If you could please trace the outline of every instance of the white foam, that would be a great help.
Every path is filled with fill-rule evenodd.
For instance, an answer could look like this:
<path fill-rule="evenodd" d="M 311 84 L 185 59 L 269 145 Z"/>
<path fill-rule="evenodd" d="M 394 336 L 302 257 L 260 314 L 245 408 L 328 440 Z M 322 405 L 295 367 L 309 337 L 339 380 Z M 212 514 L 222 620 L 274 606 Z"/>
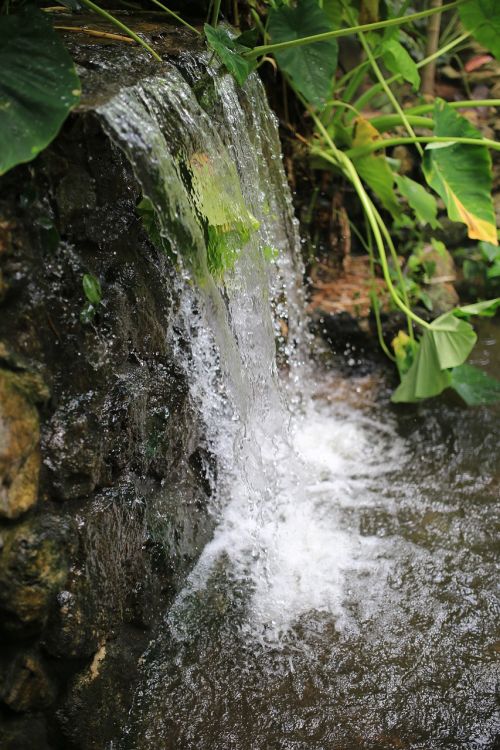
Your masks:
<path fill-rule="evenodd" d="M 360 536 L 358 529 L 349 528 L 341 518 L 342 509 L 372 505 L 380 501 L 380 495 L 371 484 L 380 476 L 393 469 L 402 447 L 389 427 L 381 428 L 352 410 L 348 419 L 337 417 L 319 403 L 311 401 L 306 413 L 293 418 L 289 430 L 290 441 L 274 436 L 272 454 L 261 436 L 260 445 L 264 474 L 277 480 L 264 491 L 250 492 L 248 484 L 240 474 L 232 480 L 229 498 L 212 542 L 206 547 L 192 580 L 195 587 L 204 585 L 215 561 L 223 555 L 230 561 L 233 577 L 245 581 L 251 593 L 248 608 L 248 630 L 258 637 L 275 640 L 292 627 L 301 616 L 311 611 L 331 613 L 339 623 L 345 620 L 343 604 L 347 572 L 368 569 L 376 552 L 377 540 Z"/>

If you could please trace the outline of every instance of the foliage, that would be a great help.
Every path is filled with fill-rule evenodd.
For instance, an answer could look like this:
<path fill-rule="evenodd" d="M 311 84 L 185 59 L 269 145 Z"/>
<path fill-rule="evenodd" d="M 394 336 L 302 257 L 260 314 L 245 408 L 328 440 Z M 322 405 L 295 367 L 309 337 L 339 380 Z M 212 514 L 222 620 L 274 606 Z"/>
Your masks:
<path fill-rule="evenodd" d="M 0 176 L 17 164 L 29 161 L 48 145 L 57 134 L 68 113 L 78 102 L 80 94 L 80 84 L 73 62 L 66 49 L 59 39 L 50 22 L 42 13 L 30 7 L 20 14 L 1 18 L 0 29 Z"/>
<path fill-rule="evenodd" d="M 286 80 L 307 109 L 315 125 L 315 135 L 310 146 L 312 156 L 349 180 L 357 193 L 365 213 L 368 227 L 367 247 L 375 246 L 379 263 L 393 303 L 407 315 L 408 333 L 400 332 L 392 344 L 401 381 L 393 396 L 395 402 L 415 401 L 437 395 L 449 387 L 455 387 L 468 403 L 479 403 L 487 390 L 489 399 L 499 395 L 497 390 L 463 366 L 476 341 L 474 330 L 464 317 L 491 312 L 496 303 L 474 308 L 461 308 L 441 315 L 430 324 L 411 310 L 410 297 L 421 299 L 431 310 L 432 304 L 420 287 L 418 277 L 427 282 L 434 273 L 433 265 L 415 251 L 409 256 L 407 275 L 403 275 L 391 235 L 373 200 L 378 201 L 397 223 L 404 223 L 400 200 L 404 199 L 414 213 L 415 220 L 434 229 L 439 226 L 436 199 L 422 184 L 394 171 L 394 164 L 386 157 L 385 148 L 400 143 L 414 144 L 422 158 L 421 169 L 427 183 L 444 202 L 450 219 L 464 223 L 471 239 L 482 240 L 490 248 L 498 245 L 491 193 L 492 180 L 489 147 L 499 147 L 484 138 L 455 108 L 439 99 L 430 107 L 403 110 L 389 86 L 395 80 L 406 80 L 417 90 L 420 83 L 419 64 L 412 58 L 398 37 L 397 25 L 423 16 L 411 13 L 404 18 L 390 17 L 383 21 L 378 18 L 377 5 L 362 4 L 358 23 L 355 11 L 346 0 L 340 4 L 343 12 L 330 15 L 333 4 L 310 1 L 271 3 L 263 44 L 242 55 L 251 61 L 272 53 Z M 357 102 L 352 99 L 366 75 L 366 63 L 340 79 L 345 85 L 339 86 L 332 74 L 337 52 L 319 46 L 346 34 L 357 35 L 377 82 L 372 88 L 372 92 L 382 91 L 395 112 L 392 118 L 381 118 L 380 126 L 359 114 L 360 106 L 368 102 L 373 95 L 368 89 Z M 496 22 L 491 0 L 466 0 L 459 11 L 466 26 L 479 29 L 478 38 L 495 52 L 497 38 L 485 28 L 484 20 L 488 14 Z M 333 86 L 343 98 L 344 109 L 336 101 L 329 105 L 328 96 Z M 386 138 L 381 134 L 392 127 L 403 128 L 407 134 Z M 395 75 L 388 82 L 377 60 Z M 430 135 L 415 135 L 414 126 L 423 127 Z M 416 339 L 414 325 L 423 332 Z M 379 338 L 386 351 L 382 333 L 379 329 Z M 378 322 L 378 303 L 373 300 Z M 344 21 L 351 26 L 339 28 Z M 373 256 L 372 267 L 378 266 Z"/>
<path fill-rule="evenodd" d="M 286 48 L 274 53 L 281 70 L 291 79 L 293 86 L 311 102 L 321 107 L 331 94 L 333 77 L 337 67 L 338 45 L 335 39 L 326 40 L 291 49 Z M 332 26 L 327 15 L 315 0 L 300 0 L 293 6 L 284 5 L 270 9 L 268 30 L 272 43 L 284 43 L 332 31 Z"/>
<path fill-rule="evenodd" d="M 95 316 L 98 306 L 102 299 L 102 292 L 99 280 L 94 276 L 88 273 L 83 275 L 82 280 L 82 285 L 85 296 L 87 300 L 80 313 L 80 321 L 85 324 L 91 323 Z"/>

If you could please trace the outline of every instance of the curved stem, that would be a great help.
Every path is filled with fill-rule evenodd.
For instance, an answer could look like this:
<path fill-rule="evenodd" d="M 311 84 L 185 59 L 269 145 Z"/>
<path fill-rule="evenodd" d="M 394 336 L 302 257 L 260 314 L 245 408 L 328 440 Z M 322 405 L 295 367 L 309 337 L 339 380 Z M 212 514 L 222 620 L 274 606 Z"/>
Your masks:
<path fill-rule="evenodd" d="M 415 136 L 414 138 L 406 137 L 395 137 L 372 142 L 346 151 L 347 156 L 352 159 L 359 158 L 375 151 L 398 145 L 409 145 L 417 143 L 421 144 L 438 143 L 453 145 L 458 144 L 462 144 L 476 146 L 485 146 L 495 150 L 500 150 L 500 143 L 490 139 L 482 138 L 458 137 L 432 136 Z"/>
<path fill-rule="evenodd" d="M 469 37 L 470 33 L 466 32 L 453 40 L 449 43 L 438 50 L 432 55 L 426 58 L 415 64 L 418 70 L 432 60 L 437 58 L 455 48 Z M 373 86 L 358 99 L 354 104 L 356 108 L 361 110 L 378 93 L 383 90 L 381 84 L 377 84 Z M 402 78 L 401 74 L 396 74 L 385 81 L 389 85 L 401 79 Z M 445 7 L 444 5 L 441 9 L 442 11 Z"/>
<path fill-rule="evenodd" d="M 500 99 L 485 99 L 483 100 L 464 100 L 449 102 L 447 103 L 449 107 L 461 109 L 471 108 L 492 107 L 500 107 Z M 405 110 L 407 114 L 411 113 L 413 115 L 421 115 L 431 111 L 434 109 L 434 103 L 430 104 L 425 104 L 412 107 Z"/>
<path fill-rule="evenodd" d="M 365 52 L 373 70 L 382 88 L 393 107 L 400 117 L 403 124 L 410 136 L 415 139 L 416 135 L 401 106 L 394 95 L 382 73 L 379 66 L 363 33 L 359 33 L 359 38 Z M 417 149 L 422 157 L 423 155 L 423 150 L 420 144 L 418 144 Z"/>
<path fill-rule="evenodd" d="M 274 44 L 258 46 L 243 56 L 248 59 L 253 60 L 264 54 L 271 52 L 281 51 L 295 47 L 339 37 L 347 36 L 361 32 L 367 32 L 400 25 L 430 16 L 437 12 L 443 12 L 461 5 L 466 0 L 454 0 L 438 9 L 431 9 L 412 14 L 402 17 L 395 18 L 369 24 L 358 25 L 353 27 L 331 31 Z"/>
<path fill-rule="evenodd" d="M 414 313 L 402 300 L 394 286 L 390 274 L 384 243 L 376 215 L 376 210 L 364 187 L 358 174 L 352 162 L 345 153 L 337 149 L 330 136 L 317 116 L 312 109 L 308 107 L 310 114 L 319 130 L 325 139 L 332 153 L 320 151 L 323 158 L 342 170 L 351 182 L 361 202 L 374 237 L 378 251 L 386 285 L 393 301 L 407 316 L 424 328 L 430 328 L 430 324 Z"/>

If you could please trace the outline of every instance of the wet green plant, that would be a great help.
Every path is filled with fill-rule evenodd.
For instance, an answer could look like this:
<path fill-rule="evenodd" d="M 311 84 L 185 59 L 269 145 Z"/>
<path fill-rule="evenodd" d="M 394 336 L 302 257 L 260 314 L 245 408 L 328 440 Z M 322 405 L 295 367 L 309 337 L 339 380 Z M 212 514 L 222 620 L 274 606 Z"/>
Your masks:
<path fill-rule="evenodd" d="M 102 300 L 102 289 L 99 281 L 93 274 L 85 273 L 82 278 L 82 286 L 85 297 L 87 301 L 80 312 L 80 319 L 82 323 L 87 324 L 93 321 L 98 307 Z"/>
<path fill-rule="evenodd" d="M 470 366 L 464 366 L 477 338 L 468 319 L 474 315 L 492 315 L 500 303 L 500 298 L 454 309 L 429 322 L 418 315 L 412 307 L 411 292 L 419 289 L 415 278 L 413 290 L 404 276 L 390 228 L 376 204 L 397 222 L 402 220 L 402 198 L 414 213 L 415 221 L 437 227 L 436 193 L 445 205 L 449 218 L 466 225 L 469 237 L 496 247 L 498 243 L 491 193 L 492 179 L 490 149 L 500 149 L 499 144 L 483 137 L 455 107 L 438 98 L 433 105 L 425 103 L 404 111 L 391 87 L 397 81 L 407 81 L 417 93 L 420 83 L 419 69 L 460 44 L 475 30 L 496 55 L 499 51 L 485 20 L 500 33 L 500 18 L 492 0 L 461 0 L 419 13 L 405 14 L 404 7 L 384 20 L 362 23 L 357 8 L 346 0 L 336 4 L 311 0 L 298 0 L 294 3 L 271 1 L 264 27 L 264 43 L 234 54 L 251 63 L 272 54 L 283 75 L 314 123 L 314 133 L 308 145 L 315 162 L 345 177 L 354 188 L 366 217 L 367 233 L 364 244 L 369 249 L 373 273 L 380 268 L 393 305 L 406 315 L 407 331 L 396 336 L 392 354 L 381 333 L 379 304 L 374 292 L 372 299 L 382 349 L 396 362 L 402 382 L 391 398 L 396 402 L 411 402 L 434 396 L 451 387 L 468 396 L 469 404 L 490 399 L 497 391 L 489 384 L 480 395 L 482 380 Z M 457 8 L 466 30 L 450 40 L 426 59 L 414 61 L 397 36 L 400 25 Z M 333 76 L 336 66 L 336 38 L 355 34 L 366 58 L 357 67 L 336 81 Z M 427 187 L 399 173 L 386 155 L 386 148 L 403 144 L 412 145 L 420 156 L 420 170 Z M 362 115 L 362 108 L 382 93 L 393 113 L 369 119 Z M 430 275 L 432 269 L 415 256 L 409 261 L 413 271 Z M 369 70 L 376 82 L 356 98 Z M 221 60 L 234 74 L 235 61 Z M 380 64 L 395 75 L 387 79 Z M 390 130 L 397 130 L 391 137 L 383 136 Z M 469 395 L 474 390 L 476 400 Z"/>

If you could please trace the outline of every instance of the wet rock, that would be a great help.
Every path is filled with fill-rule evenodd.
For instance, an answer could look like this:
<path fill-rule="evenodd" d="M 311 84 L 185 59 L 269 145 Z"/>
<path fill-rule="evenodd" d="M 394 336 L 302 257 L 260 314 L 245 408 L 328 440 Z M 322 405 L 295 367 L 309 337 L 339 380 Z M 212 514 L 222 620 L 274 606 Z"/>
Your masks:
<path fill-rule="evenodd" d="M 0 687 L 0 699 L 11 710 L 19 713 L 46 708 L 54 701 L 56 693 L 53 685 L 39 656 L 34 653 L 24 653 L 17 656 L 5 671 Z"/>
<path fill-rule="evenodd" d="M 130 705 L 130 684 L 137 680 L 139 664 L 143 646 L 139 631 L 130 628 L 122 630 L 116 639 L 101 643 L 85 671 L 76 676 L 69 687 L 64 704 L 58 712 L 58 717 L 61 731 L 66 741 L 83 750 L 102 750 L 119 737 L 121 728 L 125 725 Z"/>
<path fill-rule="evenodd" d="M 53 750 L 50 746 L 48 741 L 45 723 L 42 717 L 36 715 L 32 715 L 24 717 L 19 717 L 15 715 L 0 716 L 0 747 L 4 750 Z"/>
<path fill-rule="evenodd" d="M 82 581 L 82 576 L 75 576 L 76 581 L 81 583 L 80 587 L 75 583 L 76 592 L 69 590 L 60 591 L 56 596 L 50 615 L 43 644 L 44 649 L 53 657 L 71 659 L 85 659 L 90 657 L 98 650 L 99 638 L 99 630 L 97 624 L 98 611 L 88 603 L 93 599 L 88 591 L 89 585 L 87 581 Z"/>
<path fill-rule="evenodd" d="M 69 524 L 51 516 L 39 516 L 24 522 L 13 528 L 5 529 L 0 532 L 0 616 L 1 628 L 7 633 L 25 636 L 41 630 L 46 621 L 52 600 L 58 590 L 63 588 L 68 572 L 68 559 L 73 547 L 72 536 Z"/>
<path fill-rule="evenodd" d="M 22 381 L 19 375 L 0 369 L 0 518 L 15 519 L 34 506 L 37 500 L 40 463 L 39 439 L 40 435 L 38 411 L 26 397 Z"/>

